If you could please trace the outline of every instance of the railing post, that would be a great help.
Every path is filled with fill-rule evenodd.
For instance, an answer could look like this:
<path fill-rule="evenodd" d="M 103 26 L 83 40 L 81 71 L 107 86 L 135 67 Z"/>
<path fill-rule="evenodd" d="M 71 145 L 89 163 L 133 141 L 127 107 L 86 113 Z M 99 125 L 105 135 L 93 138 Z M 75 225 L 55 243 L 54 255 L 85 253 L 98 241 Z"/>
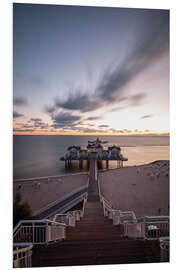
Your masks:
<path fill-rule="evenodd" d="M 51 239 L 49 238 L 51 238 L 50 235 L 51 231 L 50 233 L 51 228 L 52 227 L 48 226 L 48 222 L 46 220 L 46 237 L 45 241 L 47 245 L 48 243 Z"/>
<path fill-rule="evenodd" d="M 103 201 L 102 199 L 103 205 L 103 206 L 104 218 L 106 216 L 105 213 L 105 212 L 104 199 Z"/>
<path fill-rule="evenodd" d="M 141 238 L 142 236 L 145 240 L 146 236 L 146 227 L 145 222 L 142 222 L 141 225 Z"/>
<path fill-rule="evenodd" d="M 32 241 L 34 244 L 35 240 L 35 226 L 33 222 L 32 224 Z"/>

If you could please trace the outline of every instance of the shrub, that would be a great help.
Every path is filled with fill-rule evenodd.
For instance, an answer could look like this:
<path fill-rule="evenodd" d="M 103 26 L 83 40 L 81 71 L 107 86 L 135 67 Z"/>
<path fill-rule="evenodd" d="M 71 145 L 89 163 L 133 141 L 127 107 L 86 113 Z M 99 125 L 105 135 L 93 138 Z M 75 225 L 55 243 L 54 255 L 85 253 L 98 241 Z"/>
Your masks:
<path fill-rule="evenodd" d="M 22 203 L 21 200 L 21 195 L 18 193 L 17 192 L 13 206 L 13 226 L 15 226 L 20 220 L 25 219 L 32 219 L 31 209 L 28 203 L 26 202 Z"/>

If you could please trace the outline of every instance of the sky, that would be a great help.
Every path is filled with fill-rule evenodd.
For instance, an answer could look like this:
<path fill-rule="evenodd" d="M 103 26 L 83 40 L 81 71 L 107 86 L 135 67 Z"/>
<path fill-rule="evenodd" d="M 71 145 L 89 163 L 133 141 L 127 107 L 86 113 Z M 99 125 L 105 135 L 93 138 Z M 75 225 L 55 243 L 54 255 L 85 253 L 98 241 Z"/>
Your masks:
<path fill-rule="evenodd" d="M 53 134 L 92 135 L 96 134 L 109 135 L 131 135 L 162 134 L 167 135 L 169 131 L 169 10 L 91 7 L 30 4 L 17 4 L 13 5 L 13 126 L 14 134 L 37 134 L 48 135 Z"/>

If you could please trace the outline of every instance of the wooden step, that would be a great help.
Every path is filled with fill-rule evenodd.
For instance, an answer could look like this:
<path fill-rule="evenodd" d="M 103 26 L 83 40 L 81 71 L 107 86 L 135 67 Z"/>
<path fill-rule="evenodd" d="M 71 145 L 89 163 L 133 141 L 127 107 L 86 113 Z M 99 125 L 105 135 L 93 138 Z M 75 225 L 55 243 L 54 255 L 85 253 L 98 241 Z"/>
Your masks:
<path fill-rule="evenodd" d="M 33 248 L 33 254 L 32 261 L 33 267 L 48 266 L 78 265 L 87 265 L 108 264 L 137 263 L 158 262 L 160 261 L 159 256 L 157 249 L 155 254 L 152 249 L 152 243 L 148 242 L 133 240 L 119 240 L 99 241 L 95 241 L 67 241 L 49 245 L 50 246 L 37 247 L 39 246 Z"/>

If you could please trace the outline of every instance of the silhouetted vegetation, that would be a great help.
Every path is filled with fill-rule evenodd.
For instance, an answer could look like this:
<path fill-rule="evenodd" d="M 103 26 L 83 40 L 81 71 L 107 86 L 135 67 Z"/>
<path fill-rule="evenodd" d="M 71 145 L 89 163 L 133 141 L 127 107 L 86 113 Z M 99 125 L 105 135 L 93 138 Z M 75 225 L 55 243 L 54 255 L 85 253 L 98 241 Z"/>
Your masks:
<path fill-rule="evenodd" d="M 18 193 L 17 192 L 13 206 L 13 226 L 15 226 L 20 220 L 25 219 L 23 220 L 27 219 L 31 219 L 33 218 L 31 213 L 31 209 L 28 203 L 22 203 L 21 200 L 21 195 Z"/>

